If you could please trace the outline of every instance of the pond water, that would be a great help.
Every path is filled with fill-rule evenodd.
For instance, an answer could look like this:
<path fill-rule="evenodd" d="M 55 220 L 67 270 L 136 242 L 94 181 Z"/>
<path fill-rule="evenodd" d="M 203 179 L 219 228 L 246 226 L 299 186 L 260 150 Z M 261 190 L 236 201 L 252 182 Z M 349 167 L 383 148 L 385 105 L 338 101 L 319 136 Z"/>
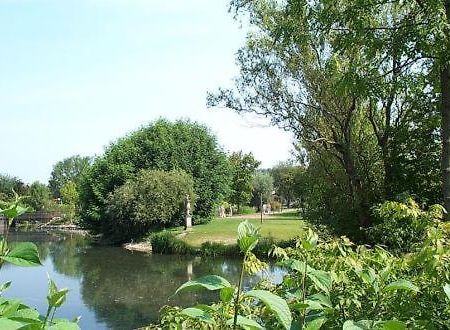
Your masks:
<path fill-rule="evenodd" d="M 84 237 L 76 234 L 35 232 L 14 232 L 9 235 L 12 242 L 27 241 L 35 242 L 39 249 L 43 266 L 24 268 L 5 264 L 0 272 L 0 283 L 12 280 L 12 286 L 3 294 L 7 297 L 19 298 L 27 304 L 36 307 L 42 315 L 46 313 L 47 276 L 53 279 L 60 288 L 66 287 L 70 289 L 67 301 L 57 312 L 56 317 L 70 318 L 81 316 L 80 325 L 82 329 L 131 329 L 157 322 L 160 308 L 168 304 L 173 305 L 190 306 L 196 303 L 212 301 L 218 298 L 212 293 L 184 293 L 173 297 L 174 290 L 187 280 L 209 274 L 215 274 L 225 277 L 231 282 L 237 283 L 240 269 L 240 260 L 231 258 L 206 258 L 166 255 L 149 255 L 137 252 L 131 252 L 119 247 L 90 246 Z M 280 281 L 284 271 L 272 265 L 266 272 L 247 279 L 244 285 L 248 286 L 262 278 L 269 278 L 276 282 Z"/>

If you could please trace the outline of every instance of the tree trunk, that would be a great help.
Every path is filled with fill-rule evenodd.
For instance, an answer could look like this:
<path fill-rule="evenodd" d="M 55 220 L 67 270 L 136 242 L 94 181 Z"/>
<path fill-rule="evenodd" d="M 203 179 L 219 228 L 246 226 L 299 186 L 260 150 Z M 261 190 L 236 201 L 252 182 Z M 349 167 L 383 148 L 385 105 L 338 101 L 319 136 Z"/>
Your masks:
<path fill-rule="evenodd" d="M 446 52 L 444 52 L 443 64 L 441 63 L 440 81 L 441 93 L 441 124 L 442 146 L 441 168 L 442 170 L 442 188 L 444 207 L 450 213 L 450 65 L 448 60 L 446 57 Z M 446 11 L 447 20 L 450 24 L 450 0 L 445 0 L 444 4 Z M 449 51 L 450 49 L 450 45 L 447 44 L 445 48 Z M 450 220 L 450 216 L 447 212 L 446 220 Z"/>
<path fill-rule="evenodd" d="M 441 82 L 441 117 L 442 115 L 441 123 L 442 149 L 441 166 L 442 170 L 442 187 L 444 206 L 448 213 L 450 210 L 450 68 L 447 63 L 441 70 L 440 84 Z M 449 219 L 449 215 L 446 216 L 447 220 Z"/>
<path fill-rule="evenodd" d="M 363 228 L 367 228 L 371 225 L 371 221 L 369 211 L 369 205 L 366 192 L 363 187 L 362 181 L 356 171 L 353 160 L 351 156 L 350 151 L 345 149 L 342 153 L 345 170 L 349 178 L 355 201 L 357 209 L 359 221 L 359 225 Z"/>

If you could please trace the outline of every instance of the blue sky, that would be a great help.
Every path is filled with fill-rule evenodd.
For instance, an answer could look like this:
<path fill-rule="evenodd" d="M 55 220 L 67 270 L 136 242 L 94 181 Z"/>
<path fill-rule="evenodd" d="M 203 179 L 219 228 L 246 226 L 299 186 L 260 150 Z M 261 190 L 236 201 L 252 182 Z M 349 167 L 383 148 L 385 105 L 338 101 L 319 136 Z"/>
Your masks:
<path fill-rule="evenodd" d="M 245 32 L 227 11 L 228 1 L 222 0 L 51 0 L 0 0 L 0 172 L 16 176 L 28 183 L 36 180 L 47 182 L 54 163 L 75 154 L 88 155 L 100 155 L 105 145 L 133 130 L 160 117 L 172 119 L 189 118 L 209 126 L 225 151 L 241 150 L 254 153 L 266 168 L 289 158 L 291 136 L 284 132 L 267 126 L 266 121 L 250 116 L 243 117 L 225 109 L 207 109 L 205 105 L 206 91 L 213 91 L 220 86 L 230 86 L 231 80 L 237 73 L 233 55 L 244 42 Z"/>

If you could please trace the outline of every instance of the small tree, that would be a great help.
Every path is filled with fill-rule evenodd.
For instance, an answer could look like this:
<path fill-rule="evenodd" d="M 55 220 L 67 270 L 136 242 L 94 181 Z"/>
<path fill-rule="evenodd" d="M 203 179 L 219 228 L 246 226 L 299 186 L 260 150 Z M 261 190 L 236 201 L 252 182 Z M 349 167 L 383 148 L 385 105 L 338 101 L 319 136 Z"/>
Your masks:
<path fill-rule="evenodd" d="M 28 195 L 25 199 L 26 204 L 28 205 L 36 211 L 41 211 L 45 209 L 49 206 L 50 200 L 50 192 L 49 188 L 45 185 L 41 183 L 36 181 L 31 184 L 28 190 L 27 195 Z"/>
<path fill-rule="evenodd" d="M 273 177 L 269 173 L 257 172 L 253 179 L 253 195 L 254 205 L 260 209 L 262 203 L 266 203 L 270 201 L 272 195 L 273 189 Z"/>
<path fill-rule="evenodd" d="M 112 239 L 119 242 L 139 237 L 145 234 L 152 228 L 170 227 L 180 225 L 184 222 L 185 208 L 184 203 L 187 194 L 190 198 L 192 211 L 195 207 L 195 197 L 192 177 L 185 172 L 177 170 L 167 172 L 158 170 L 141 170 L 136 177 L 128 181 L 123 185 L 115 190 L 110 196 L 108 200 L 107 215 L 107 220 L 104 230 Z"/>
<path fill-rule="evenodd" d="M 75 219 L 78 214 L 79 200 L 79 194 L 77 189 L 77 185 L 73 181 L 69 180 L 61 187 L 60 192 L 63 204 L 63 208 L 64 208 L 66 213 L 66 217 L 71 223 Z"/>
<path fill-rule="evenodd" d="M 239 213 L 241 206 L 246 205 L 250 202 L 252 195 L 252 182 L 255 171 L 260 164 L 251 153 L 245 154 L 241 151 L 237 152 L 233 152 L 229 157 L 229 161 L 232 169 L 232 179 L 231 190 L 229 200 L 231 203 L 236 205 Z"/>

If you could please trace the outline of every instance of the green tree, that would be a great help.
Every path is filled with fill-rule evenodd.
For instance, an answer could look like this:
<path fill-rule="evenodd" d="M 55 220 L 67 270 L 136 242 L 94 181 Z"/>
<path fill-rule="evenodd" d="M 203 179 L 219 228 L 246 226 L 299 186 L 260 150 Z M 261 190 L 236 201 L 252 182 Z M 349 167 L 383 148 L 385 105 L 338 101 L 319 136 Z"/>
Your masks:
<path fill-rule="evenodd" d="M 103 156 L 96 159 L 83 177 L 80 192 L 80 199 L 82 211 L 82 219 L 85 225 L 92 229 L 101 231 L 103 221 L 105 221 L 109 194 L 128 180 L 132 178 L 142 169 L 155 169 L 167 171 L 177 169 L 182 170 L 191 175 L 194 181 L 194 191 L 197 198 L 195 211 L 193 218 L 194 224 L 209 220 L 214 213 L 214 206 L 228 193 L 228 184 L 230 180 L 230 171 L 226 156 L 219 147 L 215 138 L 205 126 L 189 121 L 181 121 L 171 122 L 161 119 L 136 131 L 112 144 L 107 148 Z"/>
<path fill-rule="evenodd" d="M 271 169 L 271 173 L 274 181 L 274 187 L 277 194 L 279 196 L 285 201 L 288 207 L 290 207 L 292 201 L 298 200 L 304 195 L 305 183 L 306 183 L 304 179 L 305 173 L 305 168 L 301 166 L 295 165 L 289 162 L 284 162 L 286 163 L 281 163 Z"/>
<path fill-rule="evenodd" d="M 357 49 L 359 59 L 351 63 L 349 73 L 343 83 L 346 87 L 356 89 L 368 105 L 368 113 L 382 153 L 387 182 L 385 186 L 389 196 L 390 188 L 396 188 L 389 181 L 394 180 L 399 171 L 394 168 L 402 158 L 397 157 L 395 147 L 395 131 L 407 112 L 418 110 L 417 99 L 422 99 L 421 107 L 425 106 L 429 114 L 440 112 L 442 194 L 445 208 L 450 209 L 450 48 L 450 0 L 410 1 L 393 0 L 395 1 L 351 0 L 339 1 L 339 6 L 333 1 L 323 0 L 318 2 L 292 1 L 285 7 L 287 15 L 303 13 L 303 18 L 315 26 L 318 39 L 328 39 L 328 49 L 331 53 L 354 54 Z M 426 166 L 421 173 L 431 173 L 432 180 L 436 171 Z M 434 145 L 437 140 L 435 135 L 430 142 Z M 412 127 L 417 126 L 417 122 L 411 123 Z M 433 164 L 436 158 L 433 153 Z"/>
<path fill-rule="evenodd" d="M 176 170 L 167 172 L 159 170 L 141 170 L 135 177 L 129 180 L 123 185 L 117 188 L 109 198 L 107 209 L 107 219 L 103 223 L 103 231 L 111 238 L 120 242 L 127 241 L 133 238 L 138 238 L 145 234 L 152 228 L 161 228 L 165 227 L 178 226 L 184 224 L 185 208 L 185 199 L 187 194 L 190 198 L 193 210 L 195 203 L 195 195 L 193 189 L 193 182 L 192 177 L 183 171 Z"/>
<path fill-rule="evenodd" d="M 27 187 L 19 178 L 15 177 L 5 174 L 0 174 L 0 200 L 9 201 L 10 201 L 14 198 L 14 194 L 13 189 L 17 194 L 21 195 L 23 195 L 27 192 Z"/>
<path fill-rule="evenodd" d="M 229 161 L 231 165 L 232 174 L 231 189 L 229 200 L 231 203 L 236 205 L 239 212 L 241 206 L 248 205 L 252 196 L 252 188 L 253 175 L 260 164 L 251 153 L 245 154 L 241 151 L 239 152 L 233 152 L 229 157 Z"/>
<path fill-rule="evenodd" d="M 49 187 L 37 181 L 32 183 L 28 189 L 27 194 L 28 195 L 25 199 L 25 203 L 31 207 L 36 211 L 40 211 L 45 210 L 49 206 L 50 202 L 50 192 Z"/>
<path fill-rule="evenodd" d="M 273 182 L 273 178 L 270 173 L 266 173 L 259 170 L 253 177 L 253 194 L 254 198 L 253 198 L 255 206 L 259 209 L 261 200 L 261 198 L 263 203 L 266 203 L 270 201 L 274 189 Z"/>
<path fill-rule="evenodd" d="M 49 182 L 49 187 L 54 197 L 57 198 L 61 197 L 61 189 L 68 181 L 72 181 L 78 186 L 80 182 L 81 176 L 85 170 L 89 167 L 91 161 L 91 157 L 84 157 L 79 155 L 75 155 L 58 162 L 54 165 Z"/>
<path fill-rule="evenodd" d="M 63 207 L 66 214 L 66 218 L 71 222 L 78 216 L 79 212 L 79 194 L 77 185 L 73 181 L 69 180 L 61 187 L 60 191 L 60 195 L 62 199 Z"/>
<path fill-rule="evenodd" d="M 345 193 L 348 197 L 348 202 L 354 210 L 362 228 L 370 225 L 370 207 L 379 189 L 378 171 L 380 158 L 376 149 L 376 138 L 370 131 L 370 122 L 364 115 L 365 111 L 357 93 L 342 86 L 342 80 L 346 78 L 348 64 L 356 60 L 356 56 L 334 54 L 331 57 L 324 41 L 318 40 L 312 27 L 301 15 L 286 14 L 283 5 L 269 1 L 251 1 L 244 4 L 250 13 L 251 23 L 259 33 L 250 33 L 246 45 L 238 53 L 238 62 L 241 69 L 240 75 L 235 81 L 236 88 L 228 90 L 220 89 L 217 94 L 210 94 L 207 99 L 210 106 L 223 105 L 239 112 L 253 112 L 270 118 L 273 123 L 294 133 L 298 138 L 302 148 L 306 150 L 309 158 L 316 154 L 321 158 L 333 158 L 337 165 L 341 167 L 348 181 Z"/>

